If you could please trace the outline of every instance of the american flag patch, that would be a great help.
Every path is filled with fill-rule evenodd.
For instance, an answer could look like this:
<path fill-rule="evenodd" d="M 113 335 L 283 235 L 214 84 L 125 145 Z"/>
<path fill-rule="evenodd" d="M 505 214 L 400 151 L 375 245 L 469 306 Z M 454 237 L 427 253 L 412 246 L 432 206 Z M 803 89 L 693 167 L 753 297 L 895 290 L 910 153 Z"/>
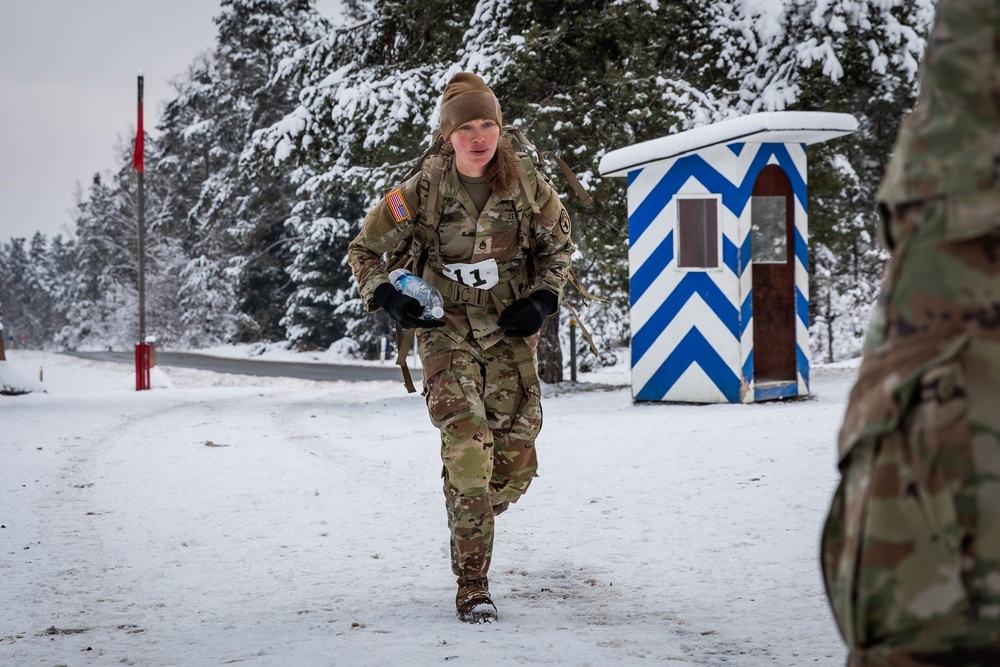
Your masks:
<path fill-rule="evenodd" d="M 400 189 L 396 189 L 389 193 L 386 197 L 387 202 L 394 219 L 397 224 L 406 220 L 411 216 Z"/>

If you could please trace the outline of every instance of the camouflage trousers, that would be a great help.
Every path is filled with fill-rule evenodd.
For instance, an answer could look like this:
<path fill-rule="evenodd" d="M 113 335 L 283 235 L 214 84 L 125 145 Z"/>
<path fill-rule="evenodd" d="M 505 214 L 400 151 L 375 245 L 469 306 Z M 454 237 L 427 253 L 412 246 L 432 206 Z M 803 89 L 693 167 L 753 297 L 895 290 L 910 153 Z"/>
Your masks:
<path fill-rule="evenodd" d="M 542 416 L 538 385 L 522 379 L 512 343 L 505 338 L 485 351 L 469 338 L 459 344 L 439 329 L 421 330 L 418 341 L 424 376 L 424 390 L 431 421 L 440 430 L 445 499 L 451 539 L 452 570 L 461 580 L 486 577 L 492 557 L 495 513 L 516 501 L 525 493 L 537 470 L 535 440 L 541 428 Z"/>
<path fill-rule="evenodd" d="M 896 245 L 873 318 L 858 380 L 852 390 L 839 439 L 841 479 L 822 536 L 822 564 L 827 591 L 840 631 L 850 649 L 848 664 L 853 667 L 920 667 L 927 666 L 984 667 L 1000 664 L 1000 235 L 989 233 L 970 238 L 952 233 L 946 203 L 937 200 L 898 212 L 889 223 Z"/>

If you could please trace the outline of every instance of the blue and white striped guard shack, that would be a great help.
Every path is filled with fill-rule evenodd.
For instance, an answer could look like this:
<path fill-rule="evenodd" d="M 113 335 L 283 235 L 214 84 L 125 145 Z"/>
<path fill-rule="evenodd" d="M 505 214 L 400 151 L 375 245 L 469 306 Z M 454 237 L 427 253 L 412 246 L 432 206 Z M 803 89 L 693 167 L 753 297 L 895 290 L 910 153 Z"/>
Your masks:
<path fill-rule="evenodd" d="M 809 394 L 807 168 L 807 146 L 856 131 L 858 124 L 853 115 L 821 112 L 768 112 L 736 118 L 612 151 L 603 157 L 598 168 L 603 176 L 627 176 L 633 398 L 637 400 L 709 403 L 744 403 Z"/>

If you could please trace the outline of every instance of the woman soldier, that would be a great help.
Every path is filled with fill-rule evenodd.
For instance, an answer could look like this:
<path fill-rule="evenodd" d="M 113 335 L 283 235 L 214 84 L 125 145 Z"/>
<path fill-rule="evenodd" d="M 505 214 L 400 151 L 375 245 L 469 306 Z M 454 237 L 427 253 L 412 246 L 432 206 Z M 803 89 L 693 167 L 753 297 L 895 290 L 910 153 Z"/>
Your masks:
<path fill-rule="evenodd" d="M 444 144 L 439 154 L 425 161 L 421 171 L 388 193 L 368 214 L 358 235 L 351 243 L 347 256 L 368 311 L 381 309 L 404 328 L 415 328 L 423 370 L 424 393 L 432 423 L 440 430 L 445 499 L 449 524 L 452 568 L 458 579 L 456 614 L 464 622 L 493 622 L 498 616 L 487 586 L 494 534 L 494 517 L 525 493 L 538 468 L 534 443 L 542 424 L 536 353 L 539 331 L 546 317 L 556 312 L 569 271 L 574 247 L 570 240 L 570 220 L 555 190 L 501 134 L 502 116 L 496 96 L 476 74 L 462 72 L 447 83 L 440 106 L 440 131 Z M 388 279 L 383 256 L 404 244 L 411 248 L 416 271 L 443 293 L 446 311 L 442 320 L 422 319 L 420 303 L 396 290 Z"/>

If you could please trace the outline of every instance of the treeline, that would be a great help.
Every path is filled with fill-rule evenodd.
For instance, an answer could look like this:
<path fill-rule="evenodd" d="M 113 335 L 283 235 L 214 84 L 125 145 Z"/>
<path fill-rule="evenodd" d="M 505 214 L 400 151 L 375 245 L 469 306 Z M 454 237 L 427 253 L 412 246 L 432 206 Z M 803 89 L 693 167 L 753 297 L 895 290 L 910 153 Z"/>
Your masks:
<path fill-rule="evenodd" d="M 175 83 L 175 92 L 145 150 L 147 330 L 169 346 L 196 347 L 235 342 L 286 341 L 300 349 L 326 348 L 335 342 L 362 355 L 375 355 L 379 337 L 391 334 L 386 318 L 366 316 L 344 261 L 345 245 L 356 233 L 367 207 L 412 165 L 438 123 L 436 106 L 445 82 L 460 69 L 479 72 L 500 96 L 505 121 L 519 126 L 541 147 L 554 150 L 570 163 L 596 199 L 588 209 L 567 198 L 580 251 L 575 270 L 587 288 L 611 301 L 599 307 L 568 294 L 606 347 L 628 342 L 627 216 L 623 181 L 599 177 L 596 164 L 608 150 L 722 119 L 759 111 L 810 110 L 853 113 L 862 123 L 859 133 L 810 148 L 811 312 L 814 353 L 831 360 L 856 354 L 884 259 L 874 240 L 873 198 L 902 116 L 914 103 L 917 64 L 933 11 L 931 0 L 785 0 L 765 9 L 737 0 L 658 2 L 654 0 L 481 0 L 475 3 L 440 0 L 347 0 L 337 21 L 318 15 L 312 0 L 223 0 L 214 50 L 198 55 Z M 128 348 L 135 342 L 137 303 L 135 171 L 131 167 L 131 147 L 122 147 L 117 170 L 97 175 L 77 196 L 74 239 L 14 239 L 0 246 L 0 318 L 8 332 L 24 332 L 31 346 Z"/>

